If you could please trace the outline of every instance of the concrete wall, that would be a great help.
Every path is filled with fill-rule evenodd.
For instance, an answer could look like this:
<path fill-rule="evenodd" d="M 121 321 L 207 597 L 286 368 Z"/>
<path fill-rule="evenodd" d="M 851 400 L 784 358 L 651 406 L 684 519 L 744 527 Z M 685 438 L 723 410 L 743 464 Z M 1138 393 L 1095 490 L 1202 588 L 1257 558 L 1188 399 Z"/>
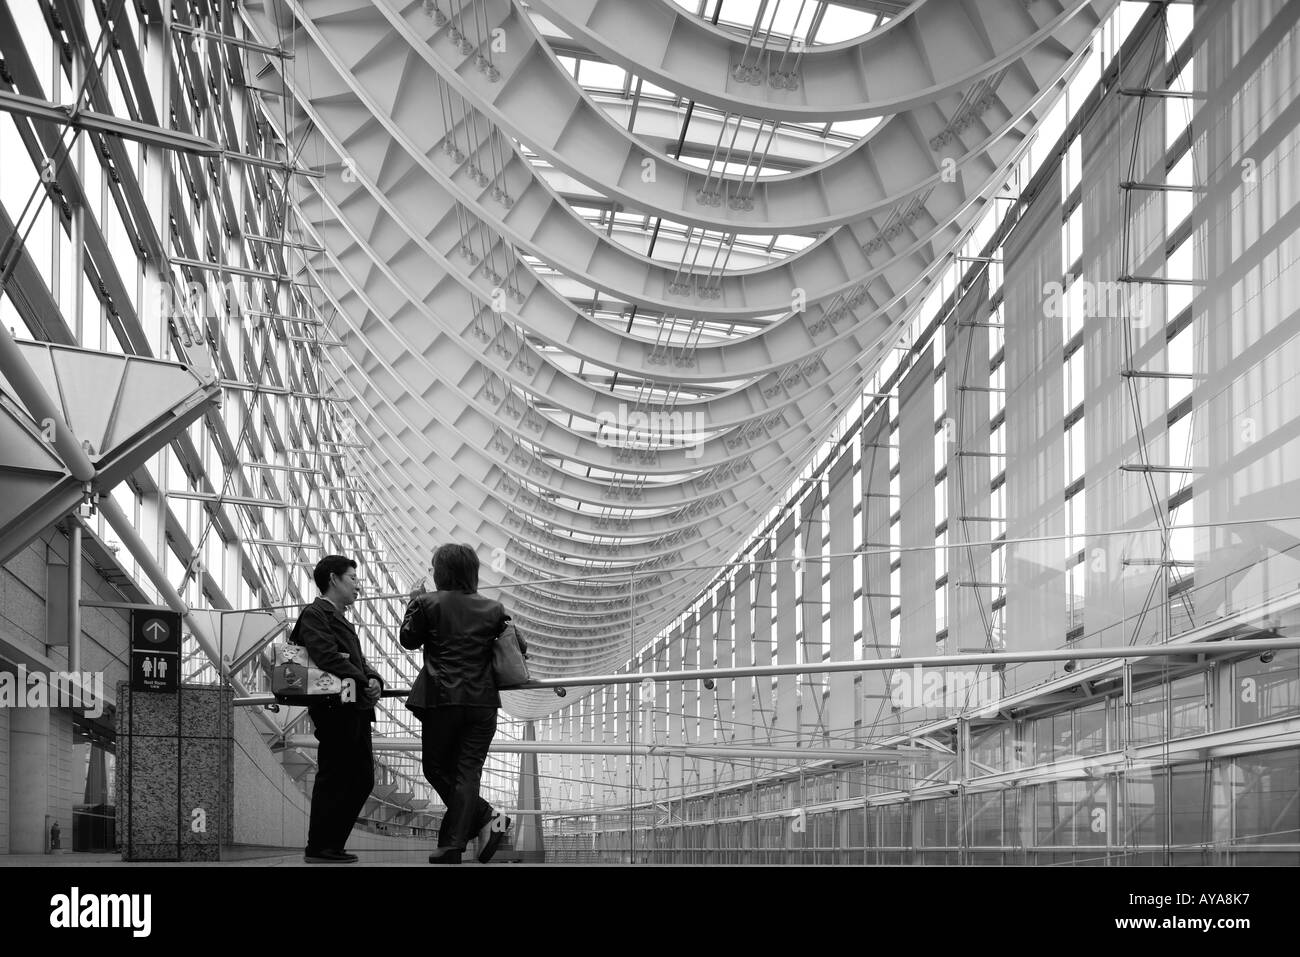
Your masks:
<path fill-rule="evenodd" d="M 69 545 L 63 534 L 49 530 L 0 568 L 0 659 L 26 655 L 49 663 L 48 668 L 64 670 L 68 662 L 66 645 L 47 645 L 47 616 L 46 611 L 47 561 L 65 562 Z M 82 608 L 82 670 L 105 672 L 105 692 L 111 701 L 117 681 L 128 679 L 129 620 L 126 612 L 94 608 Z M 101 577 L 88 561 L 83 561 L 83 599 L 122 602 L 122 595 Z"/>
<path fill-rule="evenodd" d="M 65 710 L 54 710 L 49 713 L 47 748 L 46 813 L 45 831 L 48 835 L 50 822 L 57 821 L 60 829 L 60 842 L 63 849 L 72 848 L 73 830 L 72 809 L 74 804 L 81 804 L 84 797 L 85 759 L 88 748 L 83 737 L 80 744 L 74 736 L 72 712 Z"/>
<path fill-rule="evenodd" d="M 45 606 L 47 541 L 52 536 L 48 533 L 27 546 L 24 550 L 0 567 L 0 636 L 18 649 L 43 657 L 46 653 L 46 621 Z"/>

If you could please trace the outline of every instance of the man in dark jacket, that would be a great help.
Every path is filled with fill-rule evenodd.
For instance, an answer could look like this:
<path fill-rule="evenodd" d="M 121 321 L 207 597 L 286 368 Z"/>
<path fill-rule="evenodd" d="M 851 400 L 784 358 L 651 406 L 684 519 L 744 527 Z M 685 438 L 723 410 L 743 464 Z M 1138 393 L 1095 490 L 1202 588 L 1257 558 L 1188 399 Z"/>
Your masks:
<path fill-rule="evenodd" d="M 458 863 L 471 835 L 480 832 L 480 863 L 489 862 L 510 824 L 508 816 L 497 829 L 488 830 L 495 816 L 492 806 L 480 797 L 481 772 L 494 734 L 500 701 L 492 668 L 493 646 L 509 618 L 501 603 L 477 594 L 479 561 L 473 549 L 464 545 L 443 545 L 434 555 L 435 593 L 429 593 L 421 586 L 411 594 L 398 640 L 405 649 L 424 649 L 424 665 L 412 688 L 406 706 L 422 721 L 422 754 L 424 774 L 447 807 L 439 830 L 438 849 L 429 857 L 430 863 Z"/>
<path fill-rule="evenodd" d="M 314 665 L 323 671 L 355 682 L 356 700 L 312 706 L 308 708 L 318 742 L 317 771 L 311 799 L 310 819 L 305 861 L 312 863 L 352 863 L 358 857 L 345 851 L 346 841 L 375 783 L 370 727 L 383 686 L 381 677 L 365 660 L 357 634 L 342 612 L 357 599 L 356 561 L 332 554 L 316 564 L 313 579 L 322 594 L 302 611 L 296 627 L 296 641 L 305 647 Z"/>

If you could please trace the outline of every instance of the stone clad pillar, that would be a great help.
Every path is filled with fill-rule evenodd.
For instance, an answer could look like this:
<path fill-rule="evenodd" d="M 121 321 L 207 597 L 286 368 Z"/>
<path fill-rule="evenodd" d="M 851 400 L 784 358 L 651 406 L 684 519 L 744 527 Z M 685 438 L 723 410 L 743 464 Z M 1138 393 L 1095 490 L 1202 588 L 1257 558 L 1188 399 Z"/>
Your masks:
<path fill-rule="evenodd" d="M 117 685 L 116 735 L 117 739 L 117 831 L 124 861 L 218 861 L 233 831 L 233 770 L 232 753 L 233 693 L 230 689 L 182 684 L 178 695 L 131 691 L 128 681 Z"/>

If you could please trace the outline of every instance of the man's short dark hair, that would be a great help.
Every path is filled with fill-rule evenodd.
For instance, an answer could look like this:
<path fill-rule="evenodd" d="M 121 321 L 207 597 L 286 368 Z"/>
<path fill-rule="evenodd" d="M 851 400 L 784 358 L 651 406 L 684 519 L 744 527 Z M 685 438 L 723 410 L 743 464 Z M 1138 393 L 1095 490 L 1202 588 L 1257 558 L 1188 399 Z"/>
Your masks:
<path fill-rule="evenodd" d="M 433 566 L 435 587 L 441 591 L 455 591 L 476 592 L 478 585 L 478 575 L 480 564 L 477 554 L 470 546 L 458 544 L 447 544 L 438 548 L 433 557 Z"/>
<path fill-rule="evenodd" d="M 341 555 L 327 555 L 318 562 L 314 569 L 313 578 L 319 590 L 323 594 L 327 592 L 331 582 L 332 575 L 336 574 L 342 576 L 350 569 L 354 569 L 358 566 L 356 561 Z"/>

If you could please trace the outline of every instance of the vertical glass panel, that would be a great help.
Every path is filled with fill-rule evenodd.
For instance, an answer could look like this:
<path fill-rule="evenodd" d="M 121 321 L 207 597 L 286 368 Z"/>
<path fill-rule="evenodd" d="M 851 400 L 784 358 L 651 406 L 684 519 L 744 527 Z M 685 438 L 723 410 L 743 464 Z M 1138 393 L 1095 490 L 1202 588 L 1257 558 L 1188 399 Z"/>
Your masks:
<path fill-rule="evenodd" d="M 1106 727 L 1106 712 L 1105 701 L 1076 709 L 1073 715 L 1074 725 L 1073 733 L 1074 751 L 1075 755 L 1086 755 L 1102 753 L 1107 750 Z"/>
<path fill-rule="evenodd" d="M 1000 726 L 981 732 L 971 732 L 970 755 L 973 776 L 997 772 L 1007 768 L 1005 749 L 1009 733 L 1006 727 Z"/>
<path fill-rule="evenodd" d="M 1295 844 L 1300 841 L 1300 749 L 1291 749 L 1237 758 L 1230 762 L 1230 797 L 1233 803 L 1233 837 L 1235 842 L 1249 844 Z"/>
<path fill-rule="evenodd" d="M 1140 744 L 1156 742 L 1164 737 L 1166 721 L 1166 685 L 1160 684 L 1149 688 L 1133 692 L 1131 709 L 1132 735 L 1131 744 Z"/>
<path fill-rule="evenodd" d="M 1208 729 L 1208 709 L 1204 676 L 1198 674 L 1172 682 L 1170 688 L 1171 737 L 1176 738 L 1202 733 Z"/>
<path fill-rule="evenodd" d="M 1159 860 L 1145 858 L 1141 855 L 1157 846 L 1163 847 L 1166 842 L 1165 832 L 1167 813 L 1166 776 L 1164 770 L 1140 768 L 1126 771 L 1120 777 L 1119 786 L 1123 796 L 1119 806 L 1124 844 L 1135 846 L 1138 857 L 1128 856 L 1125 861 L 1130 864 L 1163 862 L 1162 854 Z"/>
<path fill-rule="evenodd" d="M 1003 791 L 982 793 L 973 793 L 968 795 L 967 804 L 969 811 L 969 821 L 967 829 L 967 845 L 975 847 L 980 846 L 989 846 L 996 847 L 1002 845 L 1004 840 L 1003 817 Z"/>
<path fill-rule="evenodd" d="M 1189 765 L 1172 768 L 1171 811 L 1172 841 L 1174 845 L 1194 845 L 1212 840 L 1211 824 L 1213 813 L 1213 797 L 1209 774 L 1205 765 Z"/>

